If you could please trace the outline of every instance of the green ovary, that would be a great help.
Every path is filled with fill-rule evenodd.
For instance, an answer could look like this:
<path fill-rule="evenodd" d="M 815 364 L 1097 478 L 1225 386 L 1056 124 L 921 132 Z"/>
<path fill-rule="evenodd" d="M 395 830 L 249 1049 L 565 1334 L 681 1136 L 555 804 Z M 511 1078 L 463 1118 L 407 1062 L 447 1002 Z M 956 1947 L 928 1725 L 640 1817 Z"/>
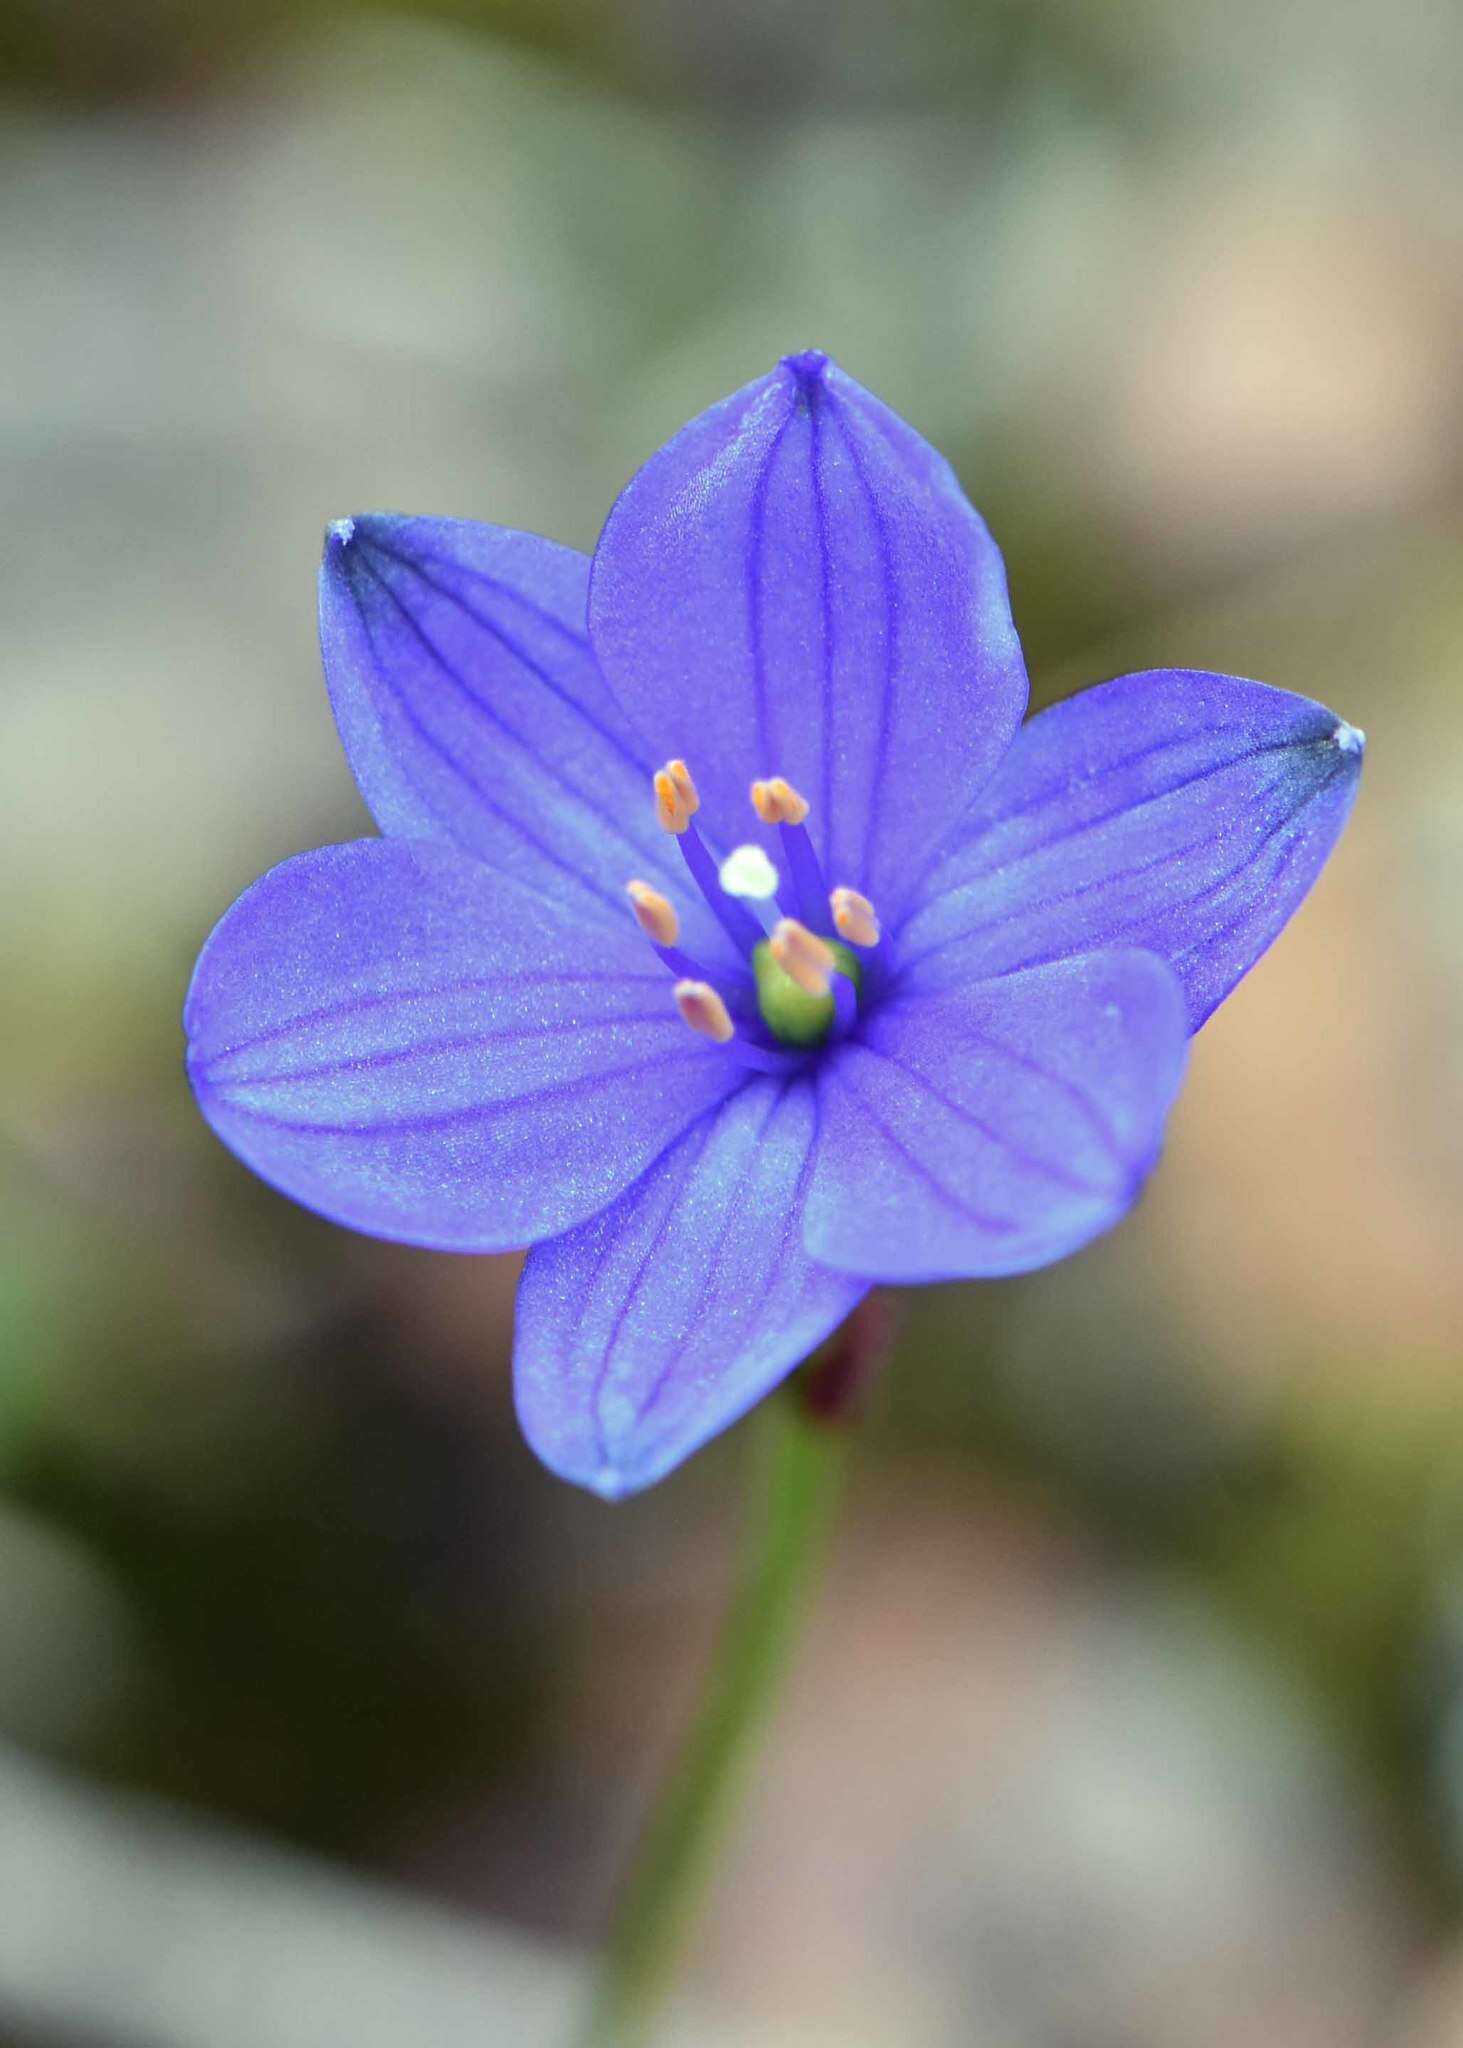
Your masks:
<path fill-rule="evenodd" d="M 836 1011 L 832 995 L 814 996 L 807 994 L 774 959 L 766 939 L 754 947 L 753 964 L 760 1013 L 769 1030 L 780 1042 L 803 1049 L 821 1044 L 827 1037 Z M 835 970 L 852 982 L 856 994 L 861 986 L 861 972 L 856 955 L 836 938 L 825 939 L 835 957 Z"/>

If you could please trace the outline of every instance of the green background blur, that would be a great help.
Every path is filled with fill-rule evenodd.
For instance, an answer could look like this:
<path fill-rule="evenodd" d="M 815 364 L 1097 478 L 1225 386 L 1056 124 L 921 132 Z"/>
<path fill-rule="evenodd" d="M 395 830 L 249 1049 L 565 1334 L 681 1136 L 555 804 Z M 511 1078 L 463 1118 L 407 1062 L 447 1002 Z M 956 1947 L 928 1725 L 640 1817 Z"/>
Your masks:
<path fill-rule="evenodd" d="M 368 827 L 332 733 L 313 640 L 314 561 L 327 519 L 375 507 L 485 517 L 590 546 L 613 492 L 680 422 L 793 347 L 824 346 L 949 453 L 1003 545 L 1038 701 L 1127 668 L 1182 662 L 1251 674 L 1325 699 L 1372 739 L 1357 817 L 1311 902 L 1199 1042 L 1163 1169 L 1118 1233 L 1053 1273 L 912 1298 L 865 1436 L 838 1559 L 689 1970 L 684 2041 L 934 2048 L 1454 2048 L 1463 2037 L 1463 679 L 1463 164 L 1459 14 L 1450 0 L 906 0 L 899 7 L 567 0 L 420 8 L 0 0 L 0 2038 L 7 2048 L 274 2048 L 556 2041 L 647 1796 L 691 1700 L 728 1581 L 746 1446 L 739 1431 L 645 1499 L 608 1510 L 544 1474 L 516 1437 L 507 1378 L 515 1267 L 370 1244 L 305 1215 L 252 1180 L 210 1137 L 183 1086 L 178 1008 L 209 925 L 265 866 Z"/>

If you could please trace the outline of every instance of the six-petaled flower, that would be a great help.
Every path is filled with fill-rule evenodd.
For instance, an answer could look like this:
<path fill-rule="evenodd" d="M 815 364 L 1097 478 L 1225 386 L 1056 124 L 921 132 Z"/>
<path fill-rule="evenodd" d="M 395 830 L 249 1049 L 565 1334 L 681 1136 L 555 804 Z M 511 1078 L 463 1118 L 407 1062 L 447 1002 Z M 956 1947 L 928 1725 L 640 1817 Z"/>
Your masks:
<path fill-rule="evenodd" d="M 612 510 L 593 559 L 529 534 L 464 522 L 392 516 L 346 519 L 330 530 L 320 586 L 325 672 L 347 757 L 383 836 L 287 860 L 243 895 L 206 943 L 186 1006 L 190 1077 L 212 1127 L 258 1174 L 324 1215 L 379 1236 L 472 1253 L 531 1246 L 519 1294 L 514 1372 L 524 1430 L 549 1466 L 609 1496 L 646 1486 L 749 1408 L 832 1330 L 871 1284 L 1019 1273 L 1069 1254 L 1125 1214 L 1156 1158 L 1190 1036 L 1276 935 L 1318 874 L 1354 800 L 1362 736 L 1314 702 L 1226 674 L 1160 669 L 1098 686 L 1023 723 L 1027 685 L 998 550 L 946 464 L 913 430 L 818 353 L 795 356 L 688 425 L 634 477 Z"/>

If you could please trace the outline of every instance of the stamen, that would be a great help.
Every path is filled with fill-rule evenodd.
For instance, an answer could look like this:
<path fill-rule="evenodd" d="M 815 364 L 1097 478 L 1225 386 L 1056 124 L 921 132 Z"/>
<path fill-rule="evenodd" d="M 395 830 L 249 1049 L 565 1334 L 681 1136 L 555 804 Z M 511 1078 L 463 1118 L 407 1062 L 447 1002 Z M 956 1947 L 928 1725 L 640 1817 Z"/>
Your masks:
<path fill-rule="evenodd" d="M 880 926 L 869 899 L 848 887 L 829 892 L 806 825 L 811 808 L 802 794 L 781 775 L 753 782 L 751 799 L 762 824 L 778 827 L 787 857 L 792 916 L 778 914 L 778 874 L 761 846 L 737 846 L 718 869 L 692 820 L 701 800 L 685 761 L 673 758 L 652 778 L 658 822 L 678 838 L 685 863 L 713 912 L 737 946 L 749 956 L 756 990 L 729 987 L 730 1003 L 679 944 L 680 921 L 670 899 L 641 879 L 626 884 L 636 921 L 675 978 L 673 996 L 685 1025 L 741 1063 L 762 1072 L 786 1072 L 796 1067 L 809 1048 L 843 1037 L 856 1027 L 861 967 L 846 943 L 877 946 Z M 818 935 L 830 918 L 840 937 L 834 941 Z M 749 1019 L 746 997 L 755 994 L 755 1014 Z M 769 1046 L 761 1036 L 764 1028 L 777 1043 Z"/>
<path fill-rule="evenodd" d="M 867 897 L 851 888 L 841 886 L 833 889 L 830 898 L 830 908 L 835 928 L 841 938 L 850 944 L 871 949 L 879 943 L 881 927 L 873 905 Z"/>
<path fill-rule="evenodd" d="M 736 947 L 748 956 L 764 935 L 758 920 L 741 904 L 722 891 L 715 864 L 691 819 L 700 806 L 699 794 L 684 760 L 670 760 L 653 778 L 657 820 L 663 829 L 678 836 L 683 858 L 703 896 Z"/>
<path fill-rule="evenodd" d="M 831 981 L 831 990 L 834 1002 L 834 1019 L 829 1038 L 836 1040 L 845 1037 L 854 1026 L 858 1015 L 858 997 L 853 981 L 844 972 L 835 972 Z"/>
<path fill-rule="evenodd" d="M 803 923 L 810 925 L 821 921 L 827 890 L 820 863 L 804 824 L 812 808 L 802 794 L 783 777 L 779 776 L 753 782 L 750 797 L 758 816 L 764 824 L 779 826 L 791 884 L 792 910 Z"/>
<path fill-rule="evenodd" d="M 658 822 L 664 830 L 679 835 L 687 831 L 692 817 L 699 808 L 699 796 L 685 763 L 678 759 L 669 762 L 654 774 L 653 780 Z"/>
<path fill-rule="evenodd" d="M 682 1018 L 690 1029 L 726 1050 L 728 1056 L 740 1064 L 759 1072 L 785 1074 L 795 1070 L 803 1064 L 800 1054 L 760 1046 L 738 1034 L 727 1006 L 715 989 L 707 982 L 687 979 L 675 983 L 673 994 Z"/>
<path fill-rule="evenodd" d="M 751 786 L 751 801 L 761 821 L 769 825 L 802 825 L 809 814 L 810 804 L 784 777 L 778 776 L 754 782 Z"/>
<path fill-rule="evenodd" d="M 625 885 L 637 923 L 650 942 L 661 961 L 679 979 L 699 979 L 704 970 L 679 947 L 679 919 L 668 899 L 642 881 L 633 880 Z"/>
<path fill-rule="evenodd" d="M 693 1031 L 717 1044 L 726 1044 L 735 1036 L 735 1026 L 725 1002 L 711 985 L 703 981 L 681 980 L 674 985 L 674 998 L 683 1020 Z"/>
<path fill-rule="evenodd" d="M 636 920 L 643 933 L 658 947 L 675 947 L 679 937 L 679 919 L 669 899 L 642 880 L 632 879 L 626 886 Z"/>
<path fill-rule="evenodd" d="M 829 996 L 835 968 L 835 956 L 829 945 L 796 920 L 784 917 L 776 926 L 769 941 L 772 958 L 805 994 L 817 997 Z"/>

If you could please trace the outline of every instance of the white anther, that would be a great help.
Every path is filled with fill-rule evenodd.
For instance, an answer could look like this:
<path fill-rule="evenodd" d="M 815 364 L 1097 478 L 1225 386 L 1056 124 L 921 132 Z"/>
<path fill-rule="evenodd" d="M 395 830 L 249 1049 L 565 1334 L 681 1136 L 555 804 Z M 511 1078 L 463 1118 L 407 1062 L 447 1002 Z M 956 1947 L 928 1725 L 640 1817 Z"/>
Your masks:
<path fill-rule="evenodd" d="M 643 933 L 656 945 L 673 948 L 679 938 L 679 921 L 675 910 L 669 899 L 642 880 L 631 880 L 626 886 L 636 920 Z"/>
<path fill-rule="evenodd" d="M 683 1021 L 695 1032 L 713 1042 L 723 1044 L 732 1039 L 735 1028 L 724 1000 L 708 983 L 692 980 L 680 980 L 674 986 L 673 995 Z"/>
<path fill-rule="evenodd" d="M 835 928 L 841 938 L 853 945 L 865 948 L 874 947 L 879 941 L 881 929 L 874 907 L 868 898 L 856 890 L 841 886 L 831 890 L 830 907 Z"/>
<path fill-rule="evenodd" d="M 757 901 L 766 901 L 775 897 L 780 881 L 778 871 L 761 846 L 749 843 L 735 848 L 721 864 L 718 877 L 722 890 L 733 897 Z"/>
<path fill-rule="evenodd" d="M 768 943 L 774 960 L 805 993 L 812 996 L 827 996 L 837 959 L 829 945 L 796 920 L 783 918 L 775 928 Z"/>

